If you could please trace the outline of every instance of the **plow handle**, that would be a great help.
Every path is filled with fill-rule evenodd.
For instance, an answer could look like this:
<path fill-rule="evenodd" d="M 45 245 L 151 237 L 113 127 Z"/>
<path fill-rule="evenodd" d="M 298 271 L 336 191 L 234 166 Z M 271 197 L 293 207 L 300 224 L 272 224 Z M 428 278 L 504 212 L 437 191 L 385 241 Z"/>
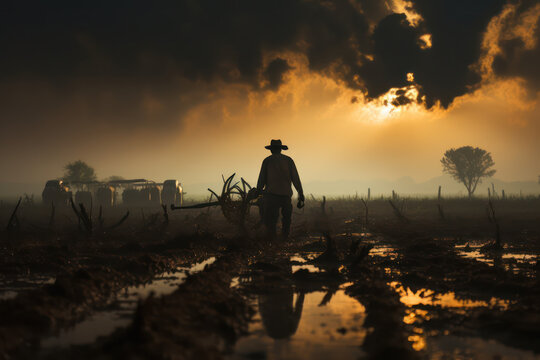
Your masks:
<path fill-rule="evenodd" d="M 188 209 L 194 209 L 203 208 L 220 205 L 218 201 L 214 201 L 216 202 L 211 202 L 198 204 L 194 205 L 186 206 L 176 206 L 173 204 L 171 204 L 171 210 Z"/>

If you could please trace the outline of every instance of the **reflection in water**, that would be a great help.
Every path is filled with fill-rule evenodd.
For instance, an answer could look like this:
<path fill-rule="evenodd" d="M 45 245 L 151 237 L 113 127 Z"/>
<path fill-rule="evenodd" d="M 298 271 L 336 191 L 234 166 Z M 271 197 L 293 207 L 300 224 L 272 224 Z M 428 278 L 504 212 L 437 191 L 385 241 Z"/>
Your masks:
<path fill-rule="evenodd" d="M 235 353 L 230 356 L 234 359 L 258 358 L 271 359 L 356 359 L 363 355 L 361 348 L 366 331 L 363 327 L 365 315 L 365 308 L 354 299 L 348 296 L 340 289 L 335 292 L 329 291 L 317 291 L 306 293 L 299 291 L 287 277 L 283 278 L 268 276 L 262 280 L 264 290 L 253 297 L 253 305 L 257 307 L 258 311 L 250 325 L 249 331 L 250 335 L 239 340 L 235 348 Z M 291 261 L 303 262 L 299 259 L 291 258 Z M 291 275 L 291 266 L 285 273 Z"/>
<path fill-rule="evenodd" d="M 346 233 L 348 232 L 344 233 L 341 233 L 336 236 L 340 236 L 357 237 L 371 237 L 372 235 L 371 233 L 363 232 L 362 233 L 354 232 Z"/>
<path fill-rule="evenodd" d="M 366 334 L 366 330 L 362 327 L 365 316 L 365 308 L 354 299 L 344 294 L 343 290 L 338 290 L 326 305 L 320 306 L 325 297 L 326 293 L 321 291 L 304 294 L 296 293 L 292 300 L 289 293 L 283 300 L 287 303 L 279 311 L 283 312 L 285 324 L 275 324 L 280 317 L 260 308 L 249 329 L 250 335 L 239 340 L 236 345 L 235 352 L 230 358 L 237 359 L 255 358 L 276 359 L 358 359 L 363 353 L 360 347 Z M 283 334 L 291 334 L 284 338 Z M 262 303 L 259 298 L 258 303 Z"/>
<path fill-rule="evenodd" d="M 388 284 L 397 291 L 400 296 L 400 301 L 404 304 L 410 307 L 418 305 L 424 305 L 439 306 L 443 308 L 462 308 L 485 307 L 489 306 L 494 307 L 498 307 L 504 309 L 508 307 L 509 302 L 505 300 L 495 298 L 491 298 L 489 302 L 462 298 L 456 298 L 455 293 L 451 292 L 436 294 L 433 290 L 427 289 L 421 289 L 415 292 L 414 292 L 409 288 L 405 289 L 399 282 L 395 281 Z"/>
<path fill-rule="evenodd" d="M 429 343 L 422 328 L 413 325 L 420 325 L 423 321 L 431 320 L 431 316 L 428 310 L 416 308 L 414 306 L 432 306 L 440 308 L 451 308 L 460 312 L 464 312 L 468 309 L 478 307 L 485 307 L 498 308 L 502 310 L 508 308 L 509 301 L 492 297 L 489 302 L 463 298 L 457 298 L 454 292 L 450 292 L 439 294 L 429 289 L 421 289 L 415 292 L 408 287 L 406 288 L 399 282 L 395 281 L 388 284 L 399 294 L 401 302 L 408 307 L 406 314 L 402 320 L 405 324 L 414 326 L 412 329 L 413 333 L 407 338 L 411 342 L 414 350 L 419 351 L 428 348 L 432 340 L 434 334 L 430 334 Z M 433 349 L 428 349 L 431 355 Z M 457 358 L 452 355 L 450 358 Z"/>
<path fill-rule="evenodd" d="M 176 269 L 180 271 L 183 270 L 187 270 L 190 274 L 198 272 L 204 270 L 205 266 L 213 264 L 216 260 L 216 257 L 211 257 L 199 263 L 197 263 L 190 267 L 189 269 L 181 267 L 180 267 Z"/>
<path fill-rule="evenodd" d="M 307 270 L 310 272 L 315 273 L 321 272 L 321 269 L 318 267 L 314 265 L 310 264 L 307 264 L 303 265 L 293 265 L 292 267 L 292 271 L 295 272 L 302 269 Z"/>
<path fill-rule="evenodd" d="M 295 272 L 301 269 L 304 269 L 309 271 L 310 272 L 321 272 L 320 268 L 316 266 L 311 264 L 307 264 L 308 260 L 312 260 L 316 258 L 316 257 L 320 255 L 320 253 L 305 253 L 301 255 L 299 254 L 294 255 L 289 258 L 291 263 L 296 263 L 301 265 L 292 265 L 292 272 Z"/>
<path fill-rule="evenodd" d="M 304 294 L 300 292 L 293 304 L 293 300 L 294 294 L 292 286 L 275 289 L 267 294 L 258 295 L 258 306 L 260 315 L 267 334 L 274 339 L 283 339 L 288 338 L 295 334 L 301 317 L 304 300 Z"/>
<path fill-rule="evenodd" d="M 371 249 L 369 255 L 374 256 L 386 257 L 391 260 L 395 260 L 397 257 L 397 253 L 396 249 L 392 247 L 387 245 L 383 245 L 375 244 L 373 248 Z"/>
<path fill-rule="evenodd" d="M 426 341 L 425 337 L 421 335 L 421 331 L 420 334 L 414 334 L 409 336 L 408 339 L 412 344 L 412 348 L 417 351 L 423 350 L 426 346 Z M 415 332 L 423 329 L 418 328 L 414 328 Z"/>

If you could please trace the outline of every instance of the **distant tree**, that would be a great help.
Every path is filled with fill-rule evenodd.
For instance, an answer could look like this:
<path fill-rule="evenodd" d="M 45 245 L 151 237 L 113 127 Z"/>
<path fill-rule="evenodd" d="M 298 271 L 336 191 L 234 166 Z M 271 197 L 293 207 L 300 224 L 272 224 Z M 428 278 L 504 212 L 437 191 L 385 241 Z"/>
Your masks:
<path fill-rule="evenodd" d="M 464 184 L 468 192 L 469 198 L 471 198 L 482 178 L 486 177 L 490 177 L 494 175 L 497 170 L 491 169 L 494 165 L 491 154 L 485 150 L 478 148 L 474 148 L 470 146 L 465 146 L 455 149 L 447 150 L 441 160 L 443 167 L 443 171 L 449 174 L 458 181 Z"/>
<path fill-rule="evenodd" d="M 63 178 L 63 180 L 69 183 L 78 182 L 85 182 L 96 181 L 97 177 L 93 168 L 83 161 L 79 160 L 67 164 L 64 168 L 65 172 Z"/>

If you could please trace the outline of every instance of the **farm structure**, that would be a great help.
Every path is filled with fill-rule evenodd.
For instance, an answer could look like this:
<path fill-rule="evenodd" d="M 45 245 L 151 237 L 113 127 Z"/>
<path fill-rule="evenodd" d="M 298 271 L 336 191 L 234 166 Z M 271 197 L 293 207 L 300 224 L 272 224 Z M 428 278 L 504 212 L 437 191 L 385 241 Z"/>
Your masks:
<path fill-rule="evenodd" d="M 42 195 L 43 204 L 48 206 L 51 204 L 67 204 L 72 195 L 69 186 L 61 180 L 50 180 L 46 182 Z"/>
<path fill-rule="evenodd" d="M 43 204 L 49 206 L 50 204 L 59 205 L 66 205 L 73 196 L 73 189 L 77 189 L 74 195 L 74 202 L 77 204 L 83 204 L 87 209 L 94 205 L 105 208 L 121 205 L 128 207 L 132 206 L 143 207 L 160 206 L 161 204 L 182 206 L 183 196 L 183 191 L 180 183 L 176 180 L 172 179 L 166 180 L 162 183 L 157 183 L 151 180 L 143 179 L 132 179 L 128 180 L 117 180 L 106 182 L 90 181 L 92 182 L 77 182 L 65 183 L 61 180 L 48 180 L 42 195 Z"/>

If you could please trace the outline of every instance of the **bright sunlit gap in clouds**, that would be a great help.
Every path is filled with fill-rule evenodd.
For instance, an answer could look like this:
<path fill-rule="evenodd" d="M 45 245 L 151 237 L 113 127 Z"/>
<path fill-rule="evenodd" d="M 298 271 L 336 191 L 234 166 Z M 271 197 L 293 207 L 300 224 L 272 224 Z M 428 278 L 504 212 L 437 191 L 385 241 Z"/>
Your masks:
<path fill-rule="evenodd" d="M 370 123 L 380 124 L 405 113 L 409 115 L 419 115 L 417 114 L 428 112 L 423 106 L 423 105 L 416 102 L 419 93 L 415 86 L 411 85 L 403 88 L 392 88 L 385 94 L 374 100 L 365 102 L 355 107 L 353 111 L 357 114 L 359 121 L 364 121 Z M 400 105 L 399 101 L 407 101 L 407 104 Z M 436 111 L 430 111 L 433 113 Z"/>

